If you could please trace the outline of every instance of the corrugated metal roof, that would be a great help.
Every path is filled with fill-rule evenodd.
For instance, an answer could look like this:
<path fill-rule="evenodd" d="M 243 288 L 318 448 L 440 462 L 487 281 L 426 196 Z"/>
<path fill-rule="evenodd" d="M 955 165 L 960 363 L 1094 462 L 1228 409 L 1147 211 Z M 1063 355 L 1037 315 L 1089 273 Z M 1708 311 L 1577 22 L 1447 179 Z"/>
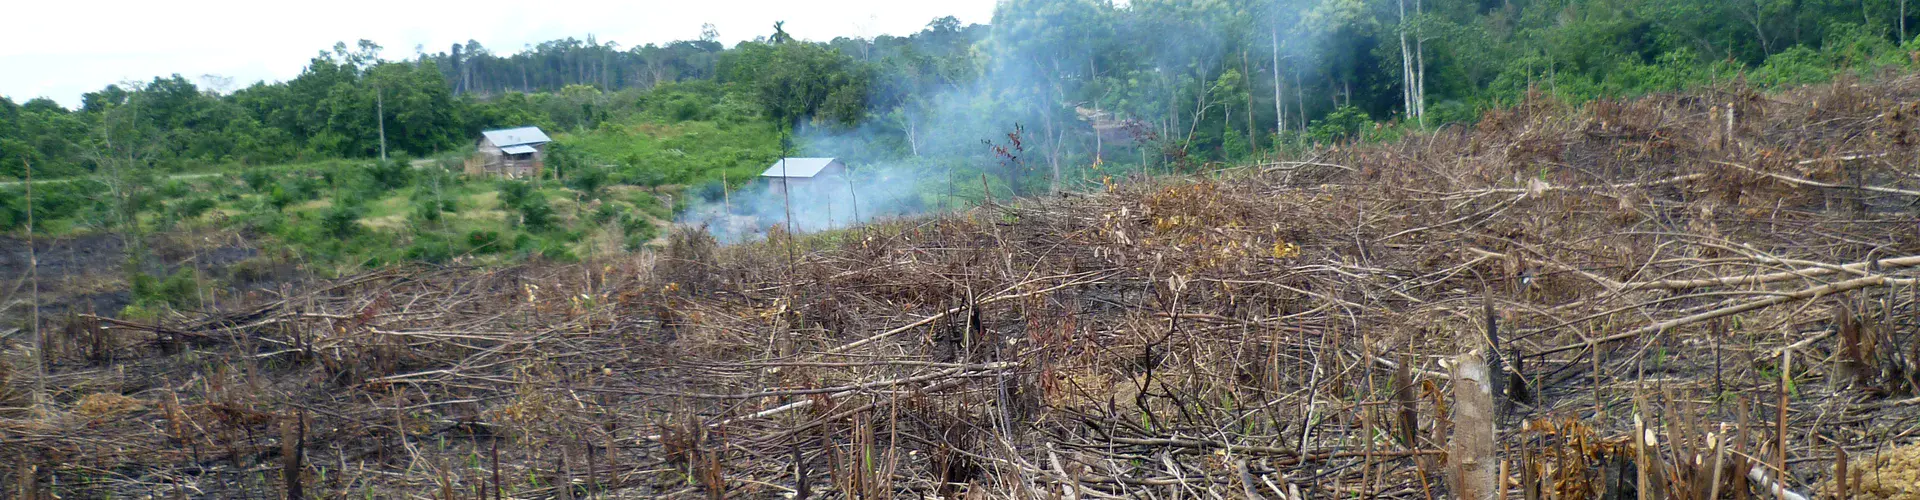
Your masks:
<path fill-rule="evenodd" d="M 528 154 L 535 153 L 537 149 L 529 145 L 516 145 L 514 146 L 508 146 L 501 148 L 504 153 L 509 154 Z"/>
<path fill-rule="evenodd" d="M 763 177 L 810 178 L 817 175 L 828 166 L 838 161 L 836 158 L 788 158 L 777 161 L 762 174 Z"/>
<path fill-rule="evenodd" d="M 482 132 L 487 140 L 496 146 L 503 147 L 521 145 L 543 144 L 552 141 L 547 135 L 535 126 L 524 127 L 486 131 Z"/>

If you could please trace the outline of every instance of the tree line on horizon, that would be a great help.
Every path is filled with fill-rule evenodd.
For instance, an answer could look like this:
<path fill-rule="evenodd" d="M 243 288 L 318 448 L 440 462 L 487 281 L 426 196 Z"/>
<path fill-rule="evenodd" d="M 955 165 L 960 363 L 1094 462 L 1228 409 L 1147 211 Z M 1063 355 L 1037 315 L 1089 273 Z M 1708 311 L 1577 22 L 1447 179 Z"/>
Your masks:
<path fill-rule="evenodd" d="M 906 36 L 797 41 L 776 24 L 770 33 L 726 48 L 710 25 L 697 40 L 627 47 L 593 38 L 554 40 L 502 55 L 472 41 L 401 60 L 381 59 L 379 45 L 366 41 L 321 51 L 296 78 L 218 93 L 177 75 L 109 86 L 86 94 L 76 110 L 39 97 L 20 103 L 0 97 L 0 178 L 19 178 L 30 161 L 38 178 L 84 175 L 115 165 L 175 172 L 210 165 L 254 166 L 314 159 L 378 157 L 383 124 L 388 152 L 421 157 L 466 148 L 483 128 L 534 124 L 564 133 L 646 121 L 723 120 L 772 124 L 870 160 L 1006 164 L 1008 190 L 1035 191 L 1108 164 L 1149 168 L 1238 159 L 1284 148 L 1352 139 L 1384 121 L 1424 127 L 1464 121 L 1535 91 L 1573 100 L 1635 95 L 1740 78 L 1760 86 L 1815 83 L 1842 71 L 1914 66 L 1916 13 L 1902 0 L 1140 0 L 1004 0 L 989 25 L 965 25 L 948 16 Z"/>

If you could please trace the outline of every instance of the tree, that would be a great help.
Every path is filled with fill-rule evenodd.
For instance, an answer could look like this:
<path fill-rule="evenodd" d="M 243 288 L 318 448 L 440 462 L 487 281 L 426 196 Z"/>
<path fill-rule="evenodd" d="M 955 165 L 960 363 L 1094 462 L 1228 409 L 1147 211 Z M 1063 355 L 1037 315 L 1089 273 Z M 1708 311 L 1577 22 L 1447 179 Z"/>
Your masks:
<path fill-rule="evenodd" d="M 784 21 L 776 21 L 774 25 L 774 33 L 768 39 L 769 43 L 777 45 L 785 44 L 794 42 L 794 39 L 784 31 Z"/>

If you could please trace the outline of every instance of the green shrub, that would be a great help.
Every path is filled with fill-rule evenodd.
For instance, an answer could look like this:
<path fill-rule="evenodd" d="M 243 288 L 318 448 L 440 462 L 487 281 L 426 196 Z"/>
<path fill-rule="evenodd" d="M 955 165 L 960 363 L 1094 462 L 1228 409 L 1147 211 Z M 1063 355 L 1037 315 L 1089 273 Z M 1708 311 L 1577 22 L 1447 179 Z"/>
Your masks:
<path fill-rule="evenodd" d="M 266 204 L 277 210 L 283 210 L 288 206 L 297 201 L 297 197 L 291 192 L 278 185 L 271 187 L 265 198 Z"/>
<path fill-rule="evenodd" d="M 403 253 L 405 259 L 413 261 L 435 263 L 441 263 L 450 260 L 454 253 L 453 244 L 441 237 L 430 234 L 422 234 L 416 236 L 413 242 Z"/>
<path fill-rule="evenodd" d="M 1826 67 L 1819 52 L 1805 46 L 1795 46 L 1768 57 L 1765 63 L 1753 72 L 1753 80 L 1764 85 L 1777 86 L 1804 85 L 1826 80 L 1832 77 L 1832 71 Z"/>
<path fill-rule="evenodd" d="M 475 230 L 468 233 L 466 237 L 466 242 L 471 253 L 478 255 L 496 253 L 508 249 L 506 243 L 499 232 L 487 230 Z"/>
<path fill-rule="evenodd" d="M 184 181 L 176 180 L 170 180 L 160 185 L 155 192 L 158 196 L 168 199 L 175 199 L 184 197 L 192 192 L 192 187 Z"/>
<path fill-rule="evenodd" d="M 443 211 L 439 203 L 435 202 L 416 202 L 414 204 L 411 218 L 415 223 L 422 224 L 437 224 L 443 219 L 442 216 Z"/>
<path fill-rule="evenodd" d="M 407 160 L 399 159 L 389 159 L 391 160 L 378 161 L 366 167 L 363 171 L 375 187 L 382 192 L 403 188 L 409 186 L 415 172 Z"/>
<path fill-rule="evenodd" d="M 614 220 L 619 214 L 618 208 L 612 203 L 602 203 L 591 216 L 591 221 L 597 225 L 604 225 Z"/>
<path fill-rule="evenodd" d="M 504 207 L 516 209 L 525 201 L 535 196 L 534 186 L 529 182 L 517 180 L 503 180 L 498 185 L 499 200 Z"/>
<path fill-rule="evenodd" d="M 520 201 L 516 206 L 520 216 L 519 225 L 532 232 L 542 232 L 553 229 L 555 222 L 554 211 L 543 196 L 535 194 Z"/>
<path fill-rule="evenodd" d="M 192 268 L 184 268 L 174 273 L 163 280 L 145 273 L 135 273 L 132 278 L 131 289 L 134 303 L 149 308 L 164 306 L 176 308 L 192 308 L 199 307 L 200 303 L 197 271 Z"/>
<path fill-rule="evenodd" d="M 577 258 L 571 248 L 566 242 L 556 239 L 544 239 L 539 241 L 538 246 L 538 255 L 543 258 L 549 260 L 563 262 L 569 262 L 576 261 Z"/>
<path fill-rule="evenodd" d="M 568 175 L 567 184 L 581 193 L 586 199 L 593 199 L 598 197 L 601 189 L 611 182 L 607 169 L 583 164 L 574 168 L 573 172 Z"/>
<path fill-rule="evenodd" d="M 358 221 L 362 214 L 358 207 L 345 204 L 337 204 L 324 213 L 320 222 L 323 233 L 337 239 L 346 239 L 358 234 L 361 228 Z"/>
<path fill-rule="evenodd" d="M 236 220 L 240 227 L 252 232 L 271 234 L 279 233 L 285 221 L 285 215 L 278 211 L 254 210 L 241 215 Z"/>
<path fill-rule="evenodd" d="M 268 171 L 257 169 L 242 172 L 241 178 L 246 185 L 252 190 L 256 192 L 262 192 L 270 186 L 274 184 L 274 177 Z"/>
<path fill-rule="evenodd" d="M 657 233 L 657 229 L 649 218 L 633 214 L 627 214 L 622 216 L 620 222 L 623 233 L 629 237 L 641 236 L 649 240 L 653 238 Z"/>
<path fill-rule="evenodd" d="M 214 200 L 202 197 L 194 198 L 175 203 L 172 208 L 174 214 L 183 220 L 189 220 L 198 218 L 218 206 Z"/>
<path fill-rule="evenodd" d="M 126 305 L 119 313 L 117 317 L 124 320 L 149 323 L 154 322 L 159 319 L 159 312 L 150 307 L 147 307 L 137 302 Z"/>
<path fill-rule="evenodd" d="M 199 307 L 200 303 L 199 297 L 198 274 L 194 268 L 187 268 L 175 273 L 162 283 L 159 291 L 161 299 L 174 307 L 187 308 Z"/>
<path fill-rule="evenodd" d="M 1332 143 L 1341 142 L 1354 138 L 1366 126 L 1372 123 L 1370 118 L 1365 111 L 1353 106 L 1341 106 L 1321 119 L 1312 121 L 1309 127 L 1309 135 L 1314 141 L 1324 143 Z"/>

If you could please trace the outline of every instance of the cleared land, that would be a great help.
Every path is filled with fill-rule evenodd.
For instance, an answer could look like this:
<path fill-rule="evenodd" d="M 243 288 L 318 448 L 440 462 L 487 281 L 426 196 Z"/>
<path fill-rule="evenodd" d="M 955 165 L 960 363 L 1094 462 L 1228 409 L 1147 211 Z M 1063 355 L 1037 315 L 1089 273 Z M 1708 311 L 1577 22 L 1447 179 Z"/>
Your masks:
<path fill-rule="evenodd" d="M 1853 464 L 1848 493 L 1881 498 L 1905 486 L 1882 479 L 1911 465 L 1920 404 L 1920 224 L 1912 207 L 1920 198 L 1920 78 L 1877 84 L 1844 84 L 1769 95 L 1742 88 L 1568 107 L 1541 100 L 1394 144 L 1325 150 L 1311 158 L 976 208 L 960 214 L 721 248 L 700 234 L 676 232 L 662 251 L 491 271 L 457 267 L 393 269 L 329 281 L 200 317 L 150 324 L 83 316 L 49 334 L 52 372 L 43 411 L 31 410 L 30 373 L 6 374 L 0 471 L 12 484 L 82 495 L 160 491 L 202 496 L 273 495 L 290 487 L 326 495 L 571 498 L 980 495 L 991 497 L 1437 497 L 1489 486 L 1495 474 L 1516 498 L 1631 498 L 1640 487 L 1682 499 L 1832 491 L 1836 461 Z M 1490 361 L 1493 376 L 1472 377 L 1474 358 Z"/>

